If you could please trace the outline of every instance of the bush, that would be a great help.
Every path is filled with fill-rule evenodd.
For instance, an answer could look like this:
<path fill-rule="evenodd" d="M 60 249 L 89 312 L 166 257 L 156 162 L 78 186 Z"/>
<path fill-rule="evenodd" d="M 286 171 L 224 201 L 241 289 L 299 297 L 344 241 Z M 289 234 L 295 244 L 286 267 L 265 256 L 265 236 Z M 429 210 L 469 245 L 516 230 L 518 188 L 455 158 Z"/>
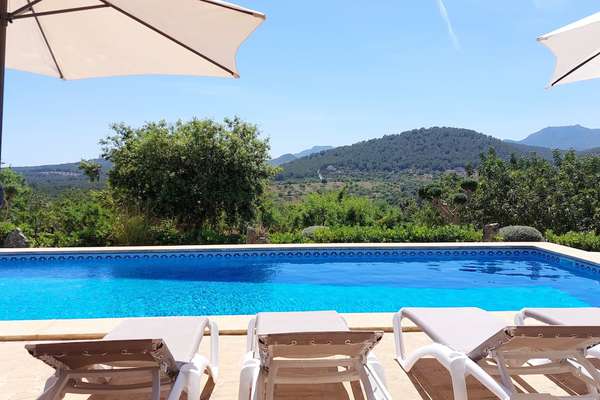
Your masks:
<path fill-rule="evenodd" d="M 503 241 L 512 242 L 537 242 L 544 241 L 544 238 L 540 231 L 532 227 L 526 226 L 508 226 L 500 229 L 499 231 L 499 235 Z"/>
<path fill-rule="evenodd" d="M 274 233 L 269 234 L 269 243 L 274 244 L 281 244 L 300 243 L 304 243 L 308 239 L 300 232 L 280 232 Z"/>
<path fill-rule="evenodd" d="M 271 243 L 281 244 L 286 243 L 302 243 L 306 242 L 325 243 L 365 243 L 369 242 L 384 243 L 403 242 L 407 243 L 424 242 L 473 242 L 482 240 L 482 233 L 469 226 L 463 226 L 449 225 L 437 227 L 429 227 L 417 225 L 405 225 L 392 228 L 373 226 L 368 227 L 354 226 L 346 226 L 330 227 L 326 229 L 316 229 L 311 238 L 304 237 L 301 232 L 272 234 L 270 238 Z"/>
<path fill-rule="evenodd" d="M 131 246 L 140 245 L 149 245 L 153 243 L 155 232 L 153 232 L 151 224 L 147 217 L 142 214 L 120 214 L 112 227 L 113 230 L 112 235 L 113 243 L 117 245 Z"/>
<path fill-rule="evenodd" d="M 551 229 L 545 232 L 547 240 L 554 243 L 588 251 L 600 252 L 600 235 L 598 235 L 594 232 L 573 232 L 573 231 L 560 235 L 555 234 Z"/>
<path fill-rule="evenodd" d="M 0 222 L 0 246 L 1 246 L 8 234 L 18 227 L 17 226 L 10 222 L 9 222 L 4 221 Z"/>

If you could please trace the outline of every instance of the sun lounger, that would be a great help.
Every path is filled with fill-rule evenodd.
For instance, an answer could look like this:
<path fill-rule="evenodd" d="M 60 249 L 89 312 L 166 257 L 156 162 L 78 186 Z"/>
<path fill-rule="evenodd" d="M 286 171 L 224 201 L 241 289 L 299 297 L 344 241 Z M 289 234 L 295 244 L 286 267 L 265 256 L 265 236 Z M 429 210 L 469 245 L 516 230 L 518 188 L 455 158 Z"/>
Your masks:
<path fill-rule="evenodd" d="M 197 400 L 209 397 L 218 374 L 218 327 L 206 318 L 194 317 L 165 317 L 163 318 L 141 318 L 125 320 L 101 340 L 33 344 L 25 346 L 31 355 L 45 362 L 56 370 L 54 376 L 49 379 L 43 394 L 38 398 L 45 400 L 62 399 L 66 393 L 118 395 L 129 395 L 141 393 L 152 393 L 152 400 L 159 400 L 161 393 L 168 393 L 168 400 L 179 399 L 182 392 L 186 392 L 189 400 Z M 210 360 L 197 353 L 200 343 L 207 329 L 211 332 L 211 354 Z M 203 389 L 201 386 L 202 376 L 206 373 L 208 377 Z"/>
<path fill-rule="evenodd" d="M 355 398 L 363 398 L 363 390 L 368 400 L 391 398 L 385 386 L 383 369 L 375 357 L 370 352 L 383 336 L 383 332 L 361 331 L 350 331 L 344 319 L 334 311 L 318 312 L 260 313 L 249 323 L 247 341 L 247 353 L 241 370 L 239 400 L 260 399 L 273 400 L 276 385 L 304 385 L 350 383 Z"/>
<path fill-rule="evenodd" d="M 566 326 L 507 326 L 502 320 L 479 308 L 403 308 L 394 316 L 394 329 L 397 360 L 404 370 L 409 372 L 420 358 L 433 357 L 450 372 L 455 400 L 464 400 L 468 399 L 466 381 L 467 376 L 472 376 L 497 397 L 504 400 L 519 398 L 554 398 L 547 394 L 520 394 L 512 382 L 511 376 L 570 373 L 585 382 L 589 391 L 589 396 L 565 396 L 561 398 L 600 399 L 600 374 L 586 358 L 584 354 L 586 349 L 600 343 L 600 327 L 582 326 L 578 327 Z M 434 342 L 418 349 L 407 357 L 402 328 L 402 319 L 408 319 L 417 325 Z M 532 365 L 527 362 L 536 359 L 549 360 L 540 365 Z"/>
<path fill-rule="evenodd" d="M 579 326 L 583 325 L 596 326 L 600 326 L 600 308 L 588 307 L 582 308 L 523 308 L 515 317 L 515 325 L 525 325 L 526 319 L 532 319 L 550 325 L 562 325 Z M 587 350 L 587 355 L 600 359 L 600 345 Z"/>

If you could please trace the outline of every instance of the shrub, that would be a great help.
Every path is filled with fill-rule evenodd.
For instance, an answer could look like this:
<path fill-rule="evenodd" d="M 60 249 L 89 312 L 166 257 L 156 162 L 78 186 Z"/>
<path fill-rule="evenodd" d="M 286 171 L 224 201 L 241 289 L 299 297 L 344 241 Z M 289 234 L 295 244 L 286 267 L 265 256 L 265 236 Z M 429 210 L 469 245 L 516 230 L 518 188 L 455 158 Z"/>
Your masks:
<path fill-rule="evenodd" d="M 482 234 L 469 226 L 448 225 L 437 227 L 429 227 L 411 224 L 390 228 L 375 226 L 364 227 L 358 226 L 346 226 L 330 227 L 326 229 L 316 229 L 311 238 L 304 237 L 301 232 L 272 234 L 270 238 L 271 243 L 301 243 L 305 242 L 328 243 L 365 243 L 369 242 L 382 243 L 403 242 L 407 243 L 422 242 L 472 242 L 482 240 Z"/>
<path fill-rule="evenodd" d="M 152 226 L 147 217 L 142 214 L 135 214 L 131 215 L 123 214 L 118 216 L 113 227 L 113 238 L 114 244 L 119 245 L 131 246 L 138 245 L 149 245 L 153 243 L 155 233 L 151 230 Z"/>
<path fill-rule="evenodd" d="M 8 234 L 12 231 L 18 227 L 14 224 L 10 222 L 5 221 L 1 221 L 3 222 L 0 222 L 0 246 L 1 246 Z"/>
<path fill-rule="evenodd" d="M 196 234 L 195 239 L 193 242 L 188 241 L 189 244 L 237 244 L 244 243 L 245 237 L 239 234 L 233 233 L 222 232 L 218 230 L 211 228 L 205 227 L 198 230 Z"/>
<path fill-rule="evenodd" d="M 509 226 L 499 229 L 499 235 L 503 241 L 512 242 L 537 242 L 544 241 L 543 235 L 536 229 L 532 227 L 526 226 Z"/>
<path fill-rule="evenodd" d="M 559 244 L 580 249 L 582 250 L 598 252 L 600 251 L 600 235 L 598 235 L 594 232 L 573 232 L 573 231 L 560 235 L 555 234 L 551 229 L 545 232 L 546 239 L 553 243 Z"/>
<path fill-rule="evenodd" d="M 306 239 L 301 232 L 278 232 L 269 234 L 269 243 L 276 244 L 304 243 Z"/>
<path fill-rule="evenodd" d="M 165 219 L 156 224 L 151 227 L 151 236 L 154 244 L 165 245 L 177 245 L 184 244 L 185 240 L 184 234 L 178 229 L 174 220 L 172 219 Z"/>

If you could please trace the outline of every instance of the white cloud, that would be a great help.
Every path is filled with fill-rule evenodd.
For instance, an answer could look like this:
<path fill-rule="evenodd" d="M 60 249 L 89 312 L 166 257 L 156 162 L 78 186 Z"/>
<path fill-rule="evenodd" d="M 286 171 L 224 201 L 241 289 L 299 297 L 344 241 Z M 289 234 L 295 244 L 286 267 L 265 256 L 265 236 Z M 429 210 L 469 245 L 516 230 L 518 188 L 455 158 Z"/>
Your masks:
<path fill-rule="evenodd" d="M 456 50 L 461 50 L 461 46 L 458 37 L 455 32 L 446 7 L 444 1 L 445 0 L 436 0 L 439 10 L 441 16 L 444 20 L 447 26 L 448 33 L 453 45 Z"/>

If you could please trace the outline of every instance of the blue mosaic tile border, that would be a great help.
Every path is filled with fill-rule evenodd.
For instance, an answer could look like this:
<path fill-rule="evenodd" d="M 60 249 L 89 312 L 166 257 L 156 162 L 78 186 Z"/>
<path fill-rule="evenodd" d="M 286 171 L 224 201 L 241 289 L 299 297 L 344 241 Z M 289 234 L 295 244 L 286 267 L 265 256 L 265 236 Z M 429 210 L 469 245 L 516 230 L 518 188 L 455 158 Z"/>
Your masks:
<path fill-rule="evenodd" d="M 463 257 L 494 258 L 503 257 L 532 258 L 558 264 L 562 267 L 571 268 L 600 274 L 600 265 L 564 256 L 543 250 L 522 248 L 476 248 L 444 249 L 422 248 L 416 249 L 370 248 L 366 249 L 354 248 L 336 248 L 318 249 L 314 248 L 292 249 L 283 248 L 278 250 L 274 249 L 203 250 L 145 251 L 113 252 L 92 252 L 72 253 L 0 255 L 0 265 L 4 263 L 24 261 L 29 262 L 63 261 L 122 260 L 197 259 L 215 260 L 240 259 L 317 258 L 322 260 L 332 258 L 340 259 L 359 258 L 384 258 Z"/>

